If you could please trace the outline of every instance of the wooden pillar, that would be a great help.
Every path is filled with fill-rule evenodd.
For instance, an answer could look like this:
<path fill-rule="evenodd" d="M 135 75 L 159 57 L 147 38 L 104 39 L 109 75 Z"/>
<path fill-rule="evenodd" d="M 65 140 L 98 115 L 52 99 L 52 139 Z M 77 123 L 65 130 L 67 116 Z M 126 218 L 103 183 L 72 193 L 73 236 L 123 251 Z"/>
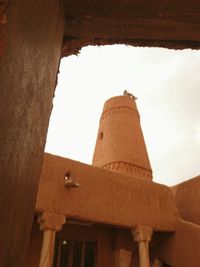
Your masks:
<path fill-rule="evenodd" d="M 39 217 L 40 229 L 43 230 L 43 239 L 41 253 L 39 267 L 52 267 L 54 252 L 54 247 L 56 231 L 57 231 L 61 230 L 62 226 L 65 222 L 65 216 L 63 215 L 48 213 L 45 212 Z"/>
<path fill-rule="evenodd" d="M 147 226 L 139 226 L 135 229 L 134 229 L 131 231 L 133 235 L 135 241 L 138 242 L 139 252 L 139 263 L 140 267 L 150 267 L 149 252 L 149 241 L 151 240 L 152 232 L 152 228 Z"/>
<path fill-rule="evenodd" d="M 132 252 L 124 249 L 119 249 L 114 251 L 114 255 L 116 264 L 116 267 L 130 267 Z"/>
<path fill-rule="evenodd" d="M 1 179 L 0 192 L 0 235 L 1 239 L 0 260 L 0 266 L 21 267 L 25 265 L 26 250 L 29 244 L 30 234 L 34 214 L 36 195 L 43 158 L 44 148 L 49 119 L 52 107 L 52 103 L 56 82 L 60 59 L 61 49 L 64 31 L 64 11 L 63 0 L 43 0 L 39 1 L 27 0 L 2 0 L 0 4 L 0 86 L 1 93 L 0 98 L 0 145 L 1 149 L 0 156 L 0 175 Z"/>
<path fill-rule="evenodd" d="M 52 267 L 52 264 L 54 252 L 54 247 L 55 237 L 56 231 L 54 230 L 49 229 L 45 229 L 43 232 L 43 240 L 41 254 L 39 267 Z"/>

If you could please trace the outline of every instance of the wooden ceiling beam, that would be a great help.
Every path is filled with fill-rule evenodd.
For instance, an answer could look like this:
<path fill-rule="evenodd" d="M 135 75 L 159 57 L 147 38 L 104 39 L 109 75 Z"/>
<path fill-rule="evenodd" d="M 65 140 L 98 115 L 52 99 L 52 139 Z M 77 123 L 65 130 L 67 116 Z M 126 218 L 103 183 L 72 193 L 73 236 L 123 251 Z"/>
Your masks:
<path fill-rule="evenodd" d="M 112 0 L 108 0 L 106 3 L 97 1 L 88 1 L 80 6 L 78 0 L 74 2 L 70 2 L 66 7 L 66 18 L 65 35 L 63 45 L 63 56 L 76 52 L 84 46 L 88 45 L 125 44 L 136 46 L 163 47 L 176 49 L 191 48 L 196 49 L 200 49 L 200 2 L 195 0 L 190 3 L 187 1 L 181 1 L 181 3 L 173 3 L 174 1 L 155 1 L 157 0 L 147 1 L 122 1 L 122 5 L 116 5 Z"/>

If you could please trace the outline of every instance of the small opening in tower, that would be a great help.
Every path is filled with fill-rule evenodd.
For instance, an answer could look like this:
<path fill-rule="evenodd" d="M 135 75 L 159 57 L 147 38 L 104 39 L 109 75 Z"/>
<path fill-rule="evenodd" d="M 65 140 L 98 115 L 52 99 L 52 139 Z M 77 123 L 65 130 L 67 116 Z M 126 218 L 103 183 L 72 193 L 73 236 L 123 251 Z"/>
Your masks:
<path fill-rule="evenodd" d="M 104 135 L 102 131 L 99 133 L 99 139 L 103 139 L 103 137 Z"/>

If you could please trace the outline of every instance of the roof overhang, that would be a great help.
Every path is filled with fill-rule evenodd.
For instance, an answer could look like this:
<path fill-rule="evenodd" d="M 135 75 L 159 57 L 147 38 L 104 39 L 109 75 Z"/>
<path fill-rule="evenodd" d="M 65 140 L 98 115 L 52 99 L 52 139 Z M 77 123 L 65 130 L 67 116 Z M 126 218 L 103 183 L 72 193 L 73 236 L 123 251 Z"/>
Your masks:
<path fill-rule="evenodd" d="M 77 0 L 70 0 L 65 2 L 65 10 L 66 22 L 62 56 L 66 56 L 70 54 L 76 54 L 84 46 L 91 45 L 123 44 L 136 46 L 159 47 L 163 47 L 177 49 L 189 48 L 200 49 L 200 3 L 198 0 L 188 1 L 184 0 L 180 1 L 173 1 L 155 0 L 149 1 L 145 0 L 141 1 L 135 0 L 120 1 L 106 0 L 89 0 L 85 1 Z"/>

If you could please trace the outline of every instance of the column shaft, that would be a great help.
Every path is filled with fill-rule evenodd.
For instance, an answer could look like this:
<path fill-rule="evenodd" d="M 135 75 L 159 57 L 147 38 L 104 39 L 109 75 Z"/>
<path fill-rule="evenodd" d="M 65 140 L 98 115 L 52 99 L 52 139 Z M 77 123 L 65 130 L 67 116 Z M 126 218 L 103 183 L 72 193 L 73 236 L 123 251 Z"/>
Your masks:
<path fill-rule="evenodd" d="M 65 222 L 65 216 L 61 214 L 57 214 L 49 212 L 44 212 L 38 219 L 39 224 L 40 222 L 40 229 L 43 230 L 43 240 L 41 252 L 39 267 L 52 267 L 54 252 L 54 248 L 55 238 L 56 232 L 61 230 L 62 226 Z"/>
<path fill-rule="evenodd" d="M 139 257 L 140 267 L 150 267 L 149 256 L 149 249 L 148 242 L 146 241 L 142 241 L 138 243 L 139 249 Z"/>
<path fill-rule="evenodd" d="M 49 229 L 43 231 L 43 240 L 41 254 L 40 260 L 39 267 L 52 267 L 54 253 L 54 249 L 55 237 L 56 231 Z"/>
<path fill-rule="evenodd" d="M 152 228 L 148 226 L 141 225 L 134 229 L 133 228 L 132 233 L 135 241 L 138 242 L 139 252 L 139 266 L 142 267 L 150 267 L 149 252 L 149 241 L 151 240 L 152 232 Z"/>

